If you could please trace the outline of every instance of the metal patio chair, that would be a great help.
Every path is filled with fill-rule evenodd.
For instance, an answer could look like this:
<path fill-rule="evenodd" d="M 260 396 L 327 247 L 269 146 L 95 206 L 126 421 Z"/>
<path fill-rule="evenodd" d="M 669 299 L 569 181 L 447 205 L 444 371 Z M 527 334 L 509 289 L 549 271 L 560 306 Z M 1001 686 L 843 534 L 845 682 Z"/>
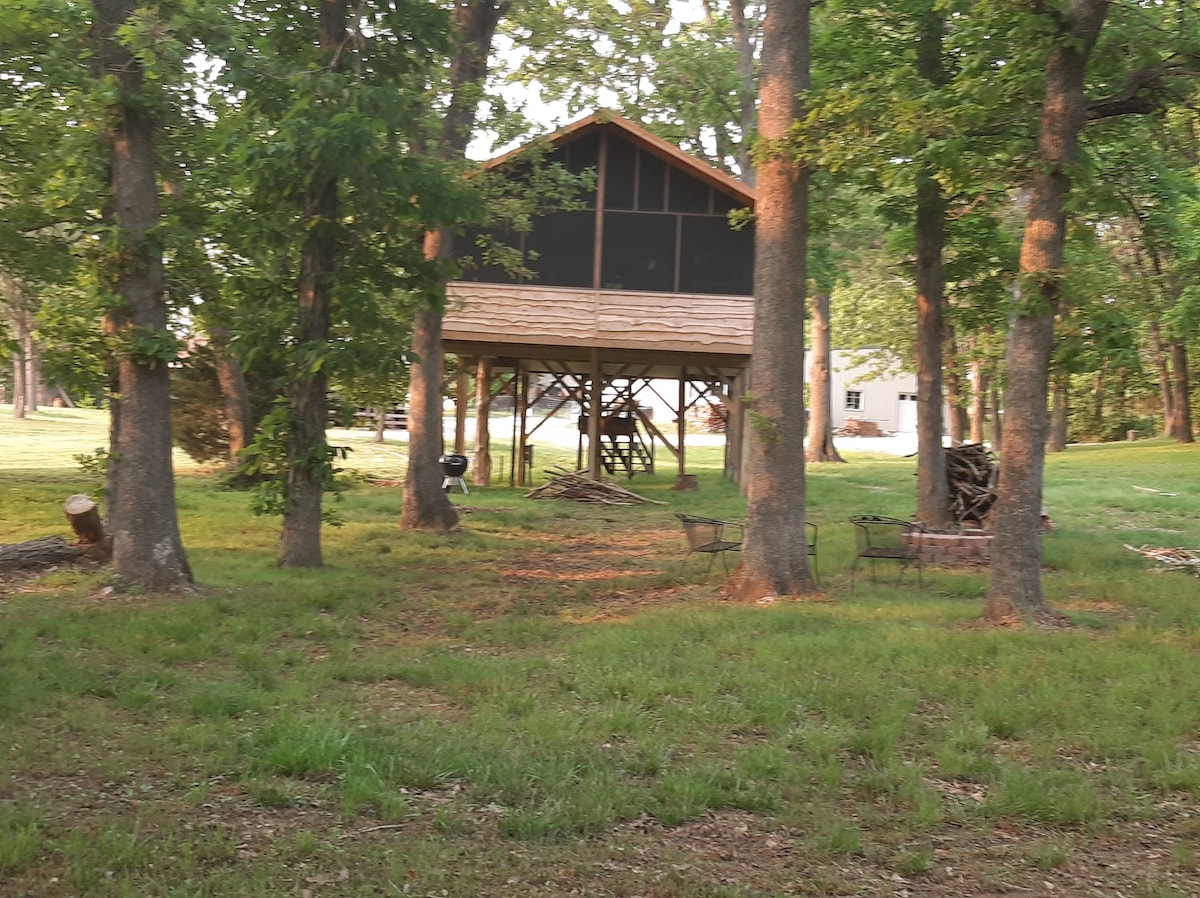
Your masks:
<path fill-rule="evenodd" d="M 683 527 L 688 545 L 688 554 L 697 553 L 706 554 L 710 557 L 707 570 L 711 569 L 712 561 L 719 555 L 723 563 L 724 570 L 728 573 L 727 552 L 740 550 L 744 537 L 744 526 L 741 522 L 726 521 L 681 513 L 675 513 Z"/>
<path fill-rule="evenodd" d="M 876 564 L 878 560 L 894 560 L 900 563 L 899 582 L 908 566 L 916 564 L 919 584 L 923 586 L 922 548 L 925 529 L 922 523 L 875 515 L 857 515 L 850 518 L 855 530 L 857 550 L 851 571 L 851 586 L 853 591 L 855 573 L 860 561 L 867 558 L 871 564 L 872 582 L 876 582 Z"/>

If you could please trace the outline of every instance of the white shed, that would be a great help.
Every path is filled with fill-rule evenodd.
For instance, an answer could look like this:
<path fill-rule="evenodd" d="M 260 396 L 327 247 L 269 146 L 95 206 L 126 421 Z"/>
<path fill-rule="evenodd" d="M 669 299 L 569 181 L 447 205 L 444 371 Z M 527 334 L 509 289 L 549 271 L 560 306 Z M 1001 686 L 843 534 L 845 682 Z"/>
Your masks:
<path fill-rule="evenodd" d="M 832 354 L 831 388 L 832 398 L 832 422 L 835 429 L 841 427 L 851 418 L 874 422 L 881 431 L 889 433 L 915 433 L 917 429 L 917 375 L 902 370 L 898 359 L 881 367 L 878 353 L 865 350 L 834 350 Z M 947 425 L 949 420 L 947 407 L 943 416 Z"/>

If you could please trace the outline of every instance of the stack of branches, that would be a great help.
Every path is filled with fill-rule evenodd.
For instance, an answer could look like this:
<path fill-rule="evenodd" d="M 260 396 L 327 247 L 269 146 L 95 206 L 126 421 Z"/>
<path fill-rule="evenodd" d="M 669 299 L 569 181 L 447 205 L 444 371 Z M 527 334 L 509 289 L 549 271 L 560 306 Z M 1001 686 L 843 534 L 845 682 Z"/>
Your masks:
<path fill-rule="evenodd" d="M 574 472 L 559 468 L 545 471 L 552 476 L 548 482 L 526 493 L 526 497 L 538 499 L 562 499 L 611 505 L 632 505 L 642 503 L 649 503 L 662 505 L 666 503 L 644 497 L 625 489 L 610 481 L 604 480 L 591 480 L 586 475 L 586 469 Z"/>
<path fill-rule="evenodd" d="M 997 497 L 999 469 L 995 456 L 982 444 L 966 444 L 961 446 L 946 448 L 946 464 L 949 487 L 951 512 L 961 527 L 983 528 Z"/>
<path fill-rule="evenodd" d="M 1136 548 L 1125 544 L 1126 549 L 1136 552 L 1168 569 L 1189 570 L 1195 575 L 1200 576 L 1200 551 L 1181 548 L 1159 548 L 1148 546 Z"/>

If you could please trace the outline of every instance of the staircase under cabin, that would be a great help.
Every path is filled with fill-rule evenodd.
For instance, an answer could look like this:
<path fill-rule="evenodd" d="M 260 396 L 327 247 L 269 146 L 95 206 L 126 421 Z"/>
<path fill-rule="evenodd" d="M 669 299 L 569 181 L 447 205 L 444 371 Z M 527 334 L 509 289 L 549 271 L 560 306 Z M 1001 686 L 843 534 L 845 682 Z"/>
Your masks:
<path fill-rule="evenodd" d="M 600 462 L 609 475 L 615 475 L 619 470 L 631 478 L 637 473 L 654 473 L 654 449 L 652 441 L 648 441 L 642 431 L 639 419 L 635 413 L 628 411 L 606 411 L 601 420 L 599 443 Z M 581 437 L 588 433 L 588 415 L 584 414 L 579 416 L 579 426 Z M 581 439 L 579 458 L 583 457 Z"/>

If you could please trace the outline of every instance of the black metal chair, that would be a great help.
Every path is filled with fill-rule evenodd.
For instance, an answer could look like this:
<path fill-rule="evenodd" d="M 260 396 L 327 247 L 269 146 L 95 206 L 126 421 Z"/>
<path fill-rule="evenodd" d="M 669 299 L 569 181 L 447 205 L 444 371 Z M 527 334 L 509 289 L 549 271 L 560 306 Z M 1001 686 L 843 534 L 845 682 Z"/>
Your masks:
<path fill-rule="evenodd" d="M 744 525 L 738 522 L 726 521 L 680 513 L 675 513 L 683 527 L 688 545 L 688 554 L 700 553 L 709 555 L 709 562 L 707 570 L 711 569 L 712 561 L 719 555 L 722 560 L 724 569 L 728 572 L 728 563 L 725 553 L 740 550 L 744 537 Z"/>
<path fill-rule="evenodd" d="M 903 578 L 904 571 L 914 562 L 917 567 L 919 584 L 923 586 L 922 548 L 925 529 L 923 524 L 889 517 L 870 515 L 857 515 L 850 518 L 855 530 L 857 550 L 851 571 L 851 586 L 853 591 L 855 573 L 860 560 L 867 559 L 871 562 L 872 582 L 876 582 L 876 562 L 881 559 L 898 561 L 901 566 L 898 580 Z"/>
<path fill-rule="evenodd" d="M 681 521 L 687 538 L 689 554 L 696 552 L 709 554 L 709 570 L 713 560 L 717 555 L 721 556 L 724 568 L 728 572 L 728 564 L 724 552 L 741 550 L 744 534 L 744 525 L 740 522 L 727 521 L 685 514 L 677 512 L 676 517 Z M 812 568 L 814 581 L 818 580 L 817 559 L 818 526 L 810 522 L 806 522 L 806 554 L 813 559 Z"/>
<path fill-rule="evenodd" d="M 806 548 L 807 554 L 812 560 L 812 571 L 814 582 L 819 582 L 817 560 L 818 526 L 810 522 L 806 522 Z"/>

